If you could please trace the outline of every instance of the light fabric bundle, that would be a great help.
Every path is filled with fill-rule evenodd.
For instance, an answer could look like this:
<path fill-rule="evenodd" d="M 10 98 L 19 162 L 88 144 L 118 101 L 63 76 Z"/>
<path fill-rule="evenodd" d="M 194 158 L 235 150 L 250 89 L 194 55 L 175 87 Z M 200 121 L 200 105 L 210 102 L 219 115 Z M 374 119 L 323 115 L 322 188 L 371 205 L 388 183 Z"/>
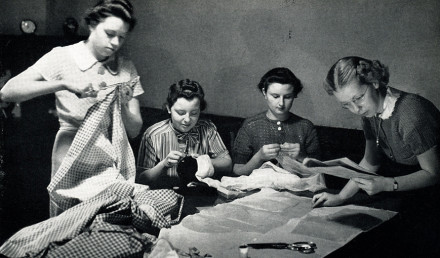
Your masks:
<path fill-rule="evenodd" d="M 198 179 L 212 187 L 216 188 L 221 192 L 226 192 L 232 196 L 236 196 L 234 192 L 241 193 L 257 189 L 268 188 L 279 190 L 302 191 L 310 191 L 314 192 L 325 188 L 325 184 L 323 176 L 320 174 L 314 174 L 300 169 L 303 165 L 297 161 L 289 157 L 284 156 L 278 159 L 280 166 L 275 165 L 269 161 L 263 164 L 259 169 L 255 169 L 249 176 L 231 177 L 224 176 L 220 181 L 210 178 Z M 228 193 L 228 189 L 232 192 Z"/>
<path fill-rule="evenodd" d="M 297 175 L 277 166 L 270 162 L 265 162 L 259 169 L 255 169 L 249 176 L 231 177 L 224 177 L 221 179 L 220 186 L 232 190 L 250 191 L 251 190 L 265 188 L 270 188 L 278 190 L 304 191 L 308 190 L 313 192 L 324 188 L 325 186 L 321 174 L 312 175 L 311 177 L 301 178 Z"/>

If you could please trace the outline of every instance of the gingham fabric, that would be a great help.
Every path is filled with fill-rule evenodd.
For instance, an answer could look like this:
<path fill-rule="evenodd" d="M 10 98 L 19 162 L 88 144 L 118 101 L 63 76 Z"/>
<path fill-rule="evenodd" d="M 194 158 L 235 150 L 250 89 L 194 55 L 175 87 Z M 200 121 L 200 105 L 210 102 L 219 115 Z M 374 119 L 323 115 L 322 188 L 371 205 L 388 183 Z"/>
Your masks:
<path fill-rule="evenodd" d="M 183 197 L 170 190 L 146 190 L 133 194 L 136 188 L 134 184 L 123 181 L 119 181 L 110 186 L 98 195 L 67 210 L 58 216 L 22 229 L 5 242 L 0 248 L 0 253 L 8 257 L 131 257 L 142 256 L 143 252 L 148 251 L 159 229 L 168 226 L 179 221 L 183 205 Z"/>
<path fill-rule="evenodd" d="M 110 87 L 115 88 L 101 101 L 92 106 L 88 111 L 84 120 L 79 129 L 67 154 L 58 170 L 53 177 L 47 189 L 48 189 L 52 205 L 55 205 L 62 210 L 66 210 L 82 201 L 86 200 L 102 191 L 117 180 L 126 180 L 134 183 L 136 171 L 134 156 L 127 138 L 121 115 L 121 98 L 120 94 L 124 87 L 134 87 L 139 79 L 138 76 L 136 79 L 123 83 L 119 83 Z"/>
<path fill-rule="evenodd" d="M 136 194 L 134 198 L 135 201 L 140 204 L 141 209 L 150 217 L 156 218 L 156 220 L 152 221 L 152 226 L 157 228 L 168 227 L 179 222 L 182 211 L 183 205 L 183 200 L 180 195 L 170 194 L 174 191 L 167 189 L 161 190 L 143 191 Z M 173 212 L 175 209 L 175 203 L 182 203 L 178 212 L 177 213 Z M 160 214 L 165 214 L 165 216 L 160 216 Z"/>

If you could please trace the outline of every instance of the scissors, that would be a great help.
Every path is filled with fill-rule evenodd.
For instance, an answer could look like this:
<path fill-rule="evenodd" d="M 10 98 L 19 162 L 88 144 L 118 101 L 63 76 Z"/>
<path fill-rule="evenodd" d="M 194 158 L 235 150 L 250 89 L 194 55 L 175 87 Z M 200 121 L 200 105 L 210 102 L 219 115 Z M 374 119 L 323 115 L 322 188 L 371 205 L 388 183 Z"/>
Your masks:
<path fill-rule="evenodd" d="M 256 249 L 287 249 L 291 250 L 298 251 L 305 254 L 314 253 L 314 250 L 318 248 L 317 247 L 315 243 L 311 242 L 301 241 L 302 242 L 286 243 L 254 243 L 246 244 L 239 247 L 241 248 L 250 247 Z"/>

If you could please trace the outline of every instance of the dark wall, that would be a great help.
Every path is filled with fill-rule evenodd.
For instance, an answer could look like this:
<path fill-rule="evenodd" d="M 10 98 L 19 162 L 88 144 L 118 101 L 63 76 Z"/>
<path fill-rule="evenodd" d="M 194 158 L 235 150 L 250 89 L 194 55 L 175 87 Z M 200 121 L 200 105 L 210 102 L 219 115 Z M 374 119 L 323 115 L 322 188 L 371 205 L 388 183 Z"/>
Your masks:
<path fill-rule="evenodd" d="M 440 78 L 440 0 L 411 0 L 331 0 L 256 0 L 250 1 L 228 0 L 169 0 L 155 1 L 133 0 L 139 20 L 138 26 L 133 32 L 125 49 L 133 58 L 141 76 L 143 85 L 147 93 L 142 98 L 142 105 L 152 107 L 160 107 L 165 100 L 168 86 L 177 80 L 188 77 L 199 81 L 206 90 L 209 112 L 217 114 L 247 117 L 266 109 L 266 105 L 256 86 L 262 75 L 275 66 L 288 66 L 304 83 L 305 89 L 294 102 L 292 111 L 319 125 L 349 128 L 360 128 L 359 118 L 342 109 L 322 88 L 322 83 L 329 68 L 339 58 L 350 55 L 358 55 L 373 59 L 378 59 L 390 67 L 390 85 L 427 97 L 440 107 L 440 91 L 438 85 Z"/>
<path fill-rule="evenodd" d="M 148 93 L 141 97 L 142 106 L 160 108 L 165 99 L 168 86 L 176 81 L 187 77 L 199 81 L 205 89 L 209 105 L 208 112 L 223 115 L 247 117 L 266 109 L 265 103 L 255 86 L 266 71 L 276 66 L 286 66 L 292 69 L 305 85 L 304 91 L 295 102 L 292 110 L 299 115 L 308 118 L 318 125 L 349 128 L 360 128 L 359 118 L 342 109 L 322 88 L 322 83 L 329 68 L 337 59 L 349 55 L 358 55 L 373 59 L 378 59 L 389 66 L 391 74 L 390 84 L 395 87 L 425 96 L 440 108 L 440 92 L 437 85 L 440 80 L 440 15 L 440 0 L 367 0 L 255 0 L 251 1 L 231 0 L 160 0 L 132 0 L 138 22 L 124 49 L 125 53 L 131 56 L 139 71 L 144 88 Z M 39 24 L 38 35 L 62 35 L 61 27 L 65 17 L 72 16 L 81 21 L 84 10 L 94 4 L 95 0 L 44 0 L 32 1 L 18 0 L 12 1 L 0 0 L 0 34 L 20 34 L 17 23 L 24 17 L 34 18 Z M 81 23 L 80 34 L 87 35 L 87 28 Z"/>
<path fill-rule="evenodd" d="M 0 187 L 4 192 L 0 199 L 0 243 L 8 236 L 22 227 L 36 223 L 48 218 L 49 212 L 47 186 L 50 180 L 51 162 L 51 155 L 54 138 L 59 126 L 58 119 L 49 112 L 55 108 L 55 98 L 53 93 L 35 98 L 20 104 L 20 116 L 17 116 L 18 112 L 14 112 L 15 116 L 6 111 L 7 117 L 2 117 L 3 130 L 2 135 L 1 154 L 3 154 L 3 167 L 4 177 L 0 179 Z M 70 44 L 81 39 L 69 39 L 57 36 L 0 36 L 0 51 L 13 77 L 27 68 L 55 46 Z M 12 111 L 8 107 L 7 111 Z"/>

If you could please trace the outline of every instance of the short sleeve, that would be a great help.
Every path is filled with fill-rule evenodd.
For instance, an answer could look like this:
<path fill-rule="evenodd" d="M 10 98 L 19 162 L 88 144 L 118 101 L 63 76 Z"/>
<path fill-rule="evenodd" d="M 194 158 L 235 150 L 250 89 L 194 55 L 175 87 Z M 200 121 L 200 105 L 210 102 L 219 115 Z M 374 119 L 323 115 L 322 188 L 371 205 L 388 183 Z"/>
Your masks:
<path fill-rule="evenodd" d="M 137 70 L 132 61 L 128 60 L 127 61 L 127 66 L 130 72 L 130 79 L 134 79 L 139 76 Z M 135 97 L 140 95 L 144 93 L 143 87 L 142 86 L 140 81 L 139 79 L 135 85 L 134 84 L 133 96 Z"/>
<path fill-rule="evenodd" d="M 27 69 L 33 69 L 40 73 L 45 80 L 49 81 L 63 79 L 62 77 L 63 75 L 62 70 L 64 66 L 62 62 L 66 59 L 66 55 L 68 55 L 67 51 L 64 51 L 62 47 L 56 47 L 39 59 L 35 64 Z"/>
<path fill-rule="evenodd" d="M 419 97 L 409 99 L 407 105 L 401 105 L 399 112 L 400 117 L 398 127 L 399 132 L 404 142 L 410 146 L 414 155 L 419 155 L 427 151 L 439 143 L 440 131 L 440 112 L 432 103 L 425 99 Z"/>
<path fill-rule="evenodd" d="M 153 168 L 156 164 L 156 152 L 153 146 L 153 144 L 149 134 L 145 133 L 142 138 L 139 149 L 138 153 L 137 166 L 139 168 L 146 169 Z"/>
<path fill-rule="evenodd" d="M 228 154 L 228 151 L 221 138 L 217 130 L 215 125 L 210 121 L 209 120 L 208 126 L 208 130 L 207 135 L 209 144 L 209 148 L 208 150 L 210 155 L 214 157 L 224 156 L 224 155 Z"/>
<path fill-rule="evenodd" d="M 321 158 L 321 153 L 320 146 L 316 130 L 313 124 L 310 123 L 310 125 L 308 133 L 306 138 L 305 147 L 307 157 L 309 157 L 319 159 Z"/>
<path fill-rule="evenodd" d="M 235 139 L 233 147 L 232 156 L 233 162 L 236 164 L 246 164 L 251 158 L 253 151 L 251 139 L 247 131 L 246 124 L 244 124 L 239 130 Z"/>

